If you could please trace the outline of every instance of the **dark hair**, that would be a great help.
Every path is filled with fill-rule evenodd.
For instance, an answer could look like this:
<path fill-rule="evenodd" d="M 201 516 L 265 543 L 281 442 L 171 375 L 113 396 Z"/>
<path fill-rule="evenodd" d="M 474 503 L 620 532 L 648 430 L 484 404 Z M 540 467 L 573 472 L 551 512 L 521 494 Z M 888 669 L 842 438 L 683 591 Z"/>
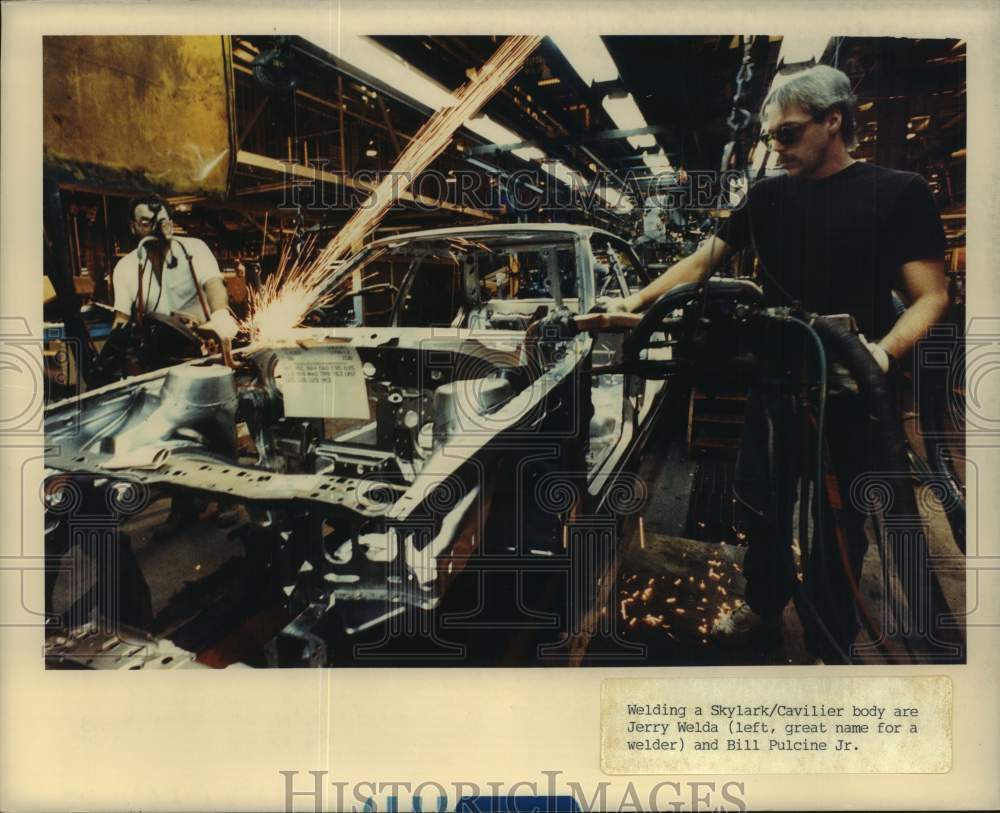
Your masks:
<path fill-rule="evenodd" d="M 826 65 L 816 65 L 795 75 L 772 90 L 761 107 L 761 111 L 773 104 L 782 109 L 792 106 L 797 106 L 808 112 L 815 121 L 822 121 L 830 112 L 837 111 L 841 113 L 840 135 L 849 150 L 857 146 L 856 137 L 855 107 L 858 101 L 852 91 L 849 78 L 843 72 Z"/>
<path fill-rule="evenodd" d="M 152 193 L 134 197 L 129 200 L 128 209 L 128 217 L 130 222 L 135 220 L 135 210 L 140 205 L 145 205 L 155 212 L 157 210 L 161 208 L 165 210 L 168 217 L 172 218 L 172 210 L 168 203 L 157 194 Z"/>

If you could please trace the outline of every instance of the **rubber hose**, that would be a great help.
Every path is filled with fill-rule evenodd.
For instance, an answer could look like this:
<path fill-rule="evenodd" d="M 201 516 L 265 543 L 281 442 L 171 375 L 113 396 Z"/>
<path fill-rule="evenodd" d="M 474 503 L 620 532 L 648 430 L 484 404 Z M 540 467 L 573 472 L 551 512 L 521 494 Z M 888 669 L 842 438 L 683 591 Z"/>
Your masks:
<path fill-rule="evenodd" d="M 895 404 L 888 378 L 881 370 L 871 353 L 853 333 L 822 317 L 816 317 L 811 324 L 826 346 L 833 349 L 837 358 L 849 371 L 859 386 L 862 396 L 866 395 L 880 430 L 875 435 L 875 446 L 879 464 L 883 467 L 882 471 L 899 472 L 909 472 L 909 462 L 906 452 L 906 442 L 901 422 L 894 408 Z M 902 488 L 897 478 L 893 483 L 893 497 L 902 515 L 917 516 L 916 500 L 911 487 Z"/>
<path fill-rule="evenodd" d="M 817 317 L 811 324 L 824 343 L 847 368 L 859 386 L 862 396 L 866 397 L 879 428 L 873 440 L 879 470 L 895 474 L 889 482 L 896 513 L 903 517 L 920 518 L 916 498 L 909 482 L 909 462 L 905 437 L 888 380 L 869 351 L 853 333 L 821 317 Z M 902 537 L 907 549 L 900 547 L 893 551 L 897 574 L 909 604 L 909 630 L 913 633 L 925 628 L 922 620 L 929 624 L 928 634 L 933 638 L 935 618 L 946 606 L 937 580 L 928 570 L 928 553 L 925 534 L 919 532 Z M 925 598 L 924 585 L 931 589 Z"/>

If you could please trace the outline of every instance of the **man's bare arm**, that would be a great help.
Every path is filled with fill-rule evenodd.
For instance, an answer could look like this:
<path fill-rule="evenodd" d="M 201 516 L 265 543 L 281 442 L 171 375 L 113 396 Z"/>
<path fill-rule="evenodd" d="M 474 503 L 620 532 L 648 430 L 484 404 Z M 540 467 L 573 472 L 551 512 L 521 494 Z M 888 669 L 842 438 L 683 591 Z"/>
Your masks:
<path fill-rule="evenodd" d="M 882 348 L 896 358 L 903 358 L 918 340 L 923 337 L 929 328 L 943 317 L 949 304 L 949 298 L 943 263 L 939 261 L 919 260 L 906 263 L 902 266 L 902 278 L 911 303 L 887 335 L 877 342 Z"/>
<path fill-rule="evenodd" d="M 669 290 L 681 284 L 701 281 L 708 278 L 714 270 L 732 254 L 731 247 L 718 237 L 710 237 L 700 245 L 695 252 L 674 264 L 664 273 L 641 290 L 623 299 L 624 308 L 630 312 L 638 312 L 646 309 Z"/>
<path fill-rule="evenodd" d="M 635 329 L 641 321 L 643 317 L 639 314 L 628 312 L 614 312 L 610 313 L 597 313 L 580 315 L 573 317 L 578 330 L 583 331 L 597 330 L 622 332 Z"/>
<path fill-rule="evenodd" d="M 213 277 L 205 282 L 203 286 L 209 308 L 210 313 L 214 313 L 219 310 L 226 310 L 228 307 L 228 293 L 224 282 L 221 277 Z"/>

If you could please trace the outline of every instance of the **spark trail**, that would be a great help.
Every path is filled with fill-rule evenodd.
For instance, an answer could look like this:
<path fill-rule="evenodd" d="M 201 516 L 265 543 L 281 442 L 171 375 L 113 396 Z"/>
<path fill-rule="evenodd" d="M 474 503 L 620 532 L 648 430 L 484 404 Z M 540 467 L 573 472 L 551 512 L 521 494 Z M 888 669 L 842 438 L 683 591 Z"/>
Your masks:
<path fill-rule="evenodd" d="M 242 327 L 255 340 L 277 339 L 285 336 L 302 322 L 311 311 L 330 304 L 350 293 L 351 278 L 344 274 L 343 263 L 351 249 L 373 230 L 389 209 L 414 181 L 447 147 L 457 129 L 482 108 L 485 103 L 511 80 L 541 41 L 539 36 L 515 36 L 507 38 L 470 81 L 455 93 L 455 105 L 439 110 L 420 128 L 399 157 L 391 172 L 373 188 L 368 198 L 327 245 L 306 262 L 299 259 L 313 253 L 305 250 L 296 259 L 286 250 L 280 259 L 278 272 L 268 279 L 251 301 L 251 315 Z"/>

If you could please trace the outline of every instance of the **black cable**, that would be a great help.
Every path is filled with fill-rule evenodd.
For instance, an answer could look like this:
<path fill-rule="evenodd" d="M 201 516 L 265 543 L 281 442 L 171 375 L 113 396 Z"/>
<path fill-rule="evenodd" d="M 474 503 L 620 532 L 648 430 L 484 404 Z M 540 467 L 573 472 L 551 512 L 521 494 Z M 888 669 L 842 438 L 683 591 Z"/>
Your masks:
<path fill-rule="evenodd" d="M 788 321 L 801 326 L 813 340 L 817 353 L 819 373 L 818 377 L 819 395 L 819 402 L 817 411 L 816 450 L 814 489 L 816 493 L 814 540 L 818 538 L 819 544 L 823 545 L 823 502 L 822 498 L 823 468 L 823 444 L 825 436 L 825 419 L 827 395 L 827 362 L 826 351 L 818 334 L 810 324 L 796 317 L 789 316 Z"/>
<path fill-rule="evenodd" d="M 155 272 L 149 259 L 148 249 L 139 270 L 139 276 L 142 277 L 143 273 L 143 269 L 148 262 L 150 269 L 150 273 L 147 282 L 147 288 L 144 300 L 146 304 L 145 309 L 147 312 L 154 312 L 158 307 L 163 291 L 162 273 L 161 278 L 158 282 L 158 294 L 156 303 L 149 307 L 149 301 L 151 286 Z"/>
<path fill-rule="evenodd" d="M 895 412 L 895 399 L 889 382 L 869 350 L 852 333 L 828 320 L 818 317 L 814 322 L 814 328 L 828 344 L 835 348 L 839 358 L 849 370 L 879 427 L 873 438 L 873 450 L 882 472 L 909 472 L 909 461 L 906 455 L 906 440 L 901 422 Z M 890 546 L 880 522 L 879 540 L 894 567 L 909 606 L 911 619 L 936 619 L 947 605 L 939 580 L 933 570 L 928 568 L 927 540 L 921 532 L 904 539 L 895 538 L 895 546 Z M 888 480 L 893 502 L 900 516 L 920 518 L 917 500 L 908 479 L 897 476 Z M 913 652 L 907 640 L 909 636 L 904 634 L 904 644 Z"/>
<path fill-rule="evenodd" d="M 815 477 L 813 486 L 815 499 L 815 514 L 813 540 L 810 548 L 818 547 L 818 553 L 821 557 L 820 572 L 825 572 L 826 557 L 827 553 L 825 535 L 825 526 L 823 522 L 824 492 L 824 474 L 825 416 L 827 396 L 827 362 L 825 348 L 817 331 L 809 324 L 795 317 L 789 317 L 789 321 L 802 325 L 814 341 L 820 363 L 821 376 L 820 383 L 820 402 L 817 414 Z M 860 604 L 860 594 L 856 594 L 855 598 L 859 603 L 859 609 L 873 638 L 877 637 L 864 606 Z M 849 565 L 845 564 L 845 575 L 849 581 L 853 581 L 853 574 L 846 570 Z M 800 528 L 804 525 L 803 516 L 803 507 L 800 507 Z M 827 635 L 831 644 L 840 651 L 835 641 Z M 804 538 L 801 532 L 800 540 Z"/>
<path fill-rule="evenodd" d="M 806 594 L 801 584 L 796 579 L 793 583 L 794 597 L 797 605 L 806 606 L 812 615 L 812 620 L 826 639 L 828 643 L 840 658 L 844 664 L 852 664 L 854 661 L 840 646 L 833 634 L 822 620 L 818 610 Z"/>
<path fill-rule="evenodd" d="M 805 496 L 800 501 L 799 537 L 800 541 L 800 550 L 803 554 L 802 572 L 809 572 L 808 563 L 815 550 L 821 557 L 826 555 L 824 512 L 824 461 L 825 419 L 827 396 L 827 360 L 826 351 L 818 332 L 808 322 L 793 316 L 772 316 L 780 321 L 794 323 L 802 327 L 813 340 L 817 355 L 819 399 L 817 410 L 815 465 L 813 486 L 814 504 L 814 523 L 813 538 L 808 547 L 808 553 L 803 546 L 807 539 L 808 504 Z M 853 663 L 853 659 L 842 649 L 835 637 L 823 621 L 817 608 L 796 579 L 793 584 L 796 603 L 808 610 L 817 628 L 844 663 Z M 808 495 L 807 478 L 804 470 L 802 481 L 802 494 Z M 867 623 L 868 619 L 863 606 L 859 608 Z M 875 628 L 866 623 L 870 630 Z"/>

